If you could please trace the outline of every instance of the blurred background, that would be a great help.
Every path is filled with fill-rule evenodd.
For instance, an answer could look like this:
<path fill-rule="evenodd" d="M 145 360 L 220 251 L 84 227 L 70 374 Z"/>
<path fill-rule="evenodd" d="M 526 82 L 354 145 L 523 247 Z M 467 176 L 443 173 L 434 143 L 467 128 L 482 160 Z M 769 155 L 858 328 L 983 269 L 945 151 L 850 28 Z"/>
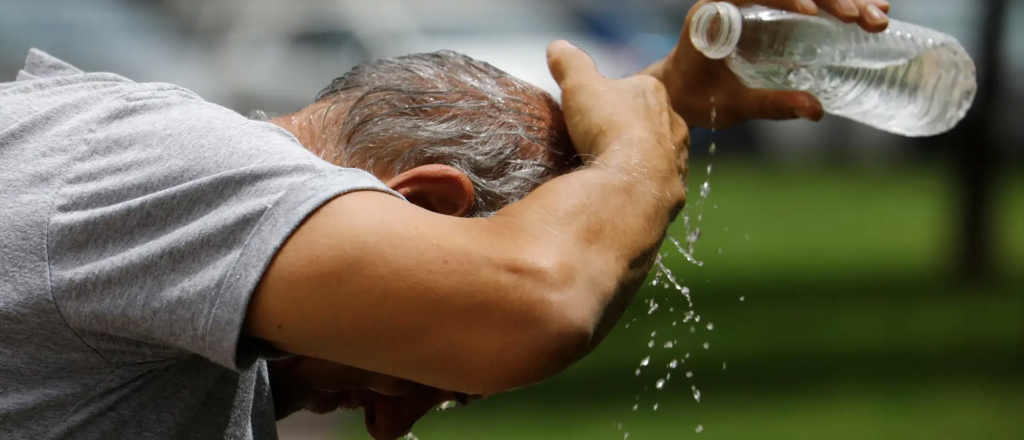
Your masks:
<path fill-rule="evenodd" d="M 1024 0 L 893 0 L 893 17 L 930 27 L 958 37 L 979 64 L 980 95 L 967 119 L 952 133 L 928 139 L 900 138 L 832 117 L 822 122 L 751 123 L 717 133 L 694 131 L 690 187 L 710 180 L 711 196 L 686 208 L 692 223 L 703 230 L 695 255 L 706 264 L 693 266 L 667 245 L 665 264 L 691 292 L 699 322 L 683 322 L 686 302 L 677 290 L 648 284 L 621 325 L 593 355 L 551 382 L 427 417 L 413 431 L 422 440 L 511 439 L 699 439 L 895 439 L 1024 440 L 1024 122 Z M 174 82 L 244 114 L 256 109 L 278 114 L 305 107 L 321 88 L 362 60 L 450 48 L 480 58 L 558 94 L 544 63 L 544 47 L 563 37 L 590 51 L 606 76 L 628 75 L 664 55 L 674 45 L 690 0 L 0 0 L 0 79 L 13 79 L 30 47 L 37 47 L 87 70 L 113 71 L 138 81 Z M 297 416 L 281 424 L 282 439 L 366 439 L 360 415 Z M 671 232 L 682 240 L 686 231 L 680 223 Z M 650 364 L 635 374 L 642 358 L 650 356 Z M 668 378 L 660 391 L 655 381 Z"/>

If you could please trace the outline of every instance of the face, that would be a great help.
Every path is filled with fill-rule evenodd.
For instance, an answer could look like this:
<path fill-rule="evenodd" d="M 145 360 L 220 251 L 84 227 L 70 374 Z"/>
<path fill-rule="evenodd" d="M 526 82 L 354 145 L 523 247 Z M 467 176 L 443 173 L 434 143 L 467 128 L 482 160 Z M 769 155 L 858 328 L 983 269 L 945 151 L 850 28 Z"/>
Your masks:
<path fill-rule="evenodd" d="M 455 401 L 466 404 L 475 399 L 463 394 L 444 391 L 405 380 L 313 358 L 298 356 L 284 360 L 269 362 L 268 367 L 272 378 L 275 405 L 286 405 L 278 412 L 289 413 L 303 409 L 323 415 L 340 409 L 363 410 L 366 430 L 375 440 L 392 440 L 407 434 L 418 419 L 442 403 Z"/>

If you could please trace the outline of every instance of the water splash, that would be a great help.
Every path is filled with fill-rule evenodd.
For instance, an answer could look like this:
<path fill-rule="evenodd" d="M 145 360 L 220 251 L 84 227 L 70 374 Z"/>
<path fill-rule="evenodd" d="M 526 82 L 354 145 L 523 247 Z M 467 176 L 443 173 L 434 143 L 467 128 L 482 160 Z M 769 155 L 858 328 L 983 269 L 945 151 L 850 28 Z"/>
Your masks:
<path fill-rule="evenodd" d="M 705 181 L 700 187 L 700 195 L 702 199 L 705 199 L 710 195 L 711 191 L 711 186 L 709 181 Z"/>
<path fill-rule="evenodd" d="M 440 404 L 437 408 L 438 411 L 443 411 L 454 407 L 458 404 L 454 401 L 447 401 Z"/>
<path fill-rule="evenodd" d="M 689 249 L 684 248 L 682 244 L 675 237 L 669 236 L 667 237 L 671 243 L 675 246 L 678 252 L 685 257 L 687 261 L 698 266 L 703 266 L 703 262 L 696 259 L 693 255 L 693 245 L 696 241 L 696 239 L 692 240 L 690 238 L 692 233 L 687 233 L 687 240 Z M 659 267 L 659 272 L 664 271 L 663 267 Z M 697 231 L 698 236 L 695 238 L 699 238 L 699 231 Z"/>

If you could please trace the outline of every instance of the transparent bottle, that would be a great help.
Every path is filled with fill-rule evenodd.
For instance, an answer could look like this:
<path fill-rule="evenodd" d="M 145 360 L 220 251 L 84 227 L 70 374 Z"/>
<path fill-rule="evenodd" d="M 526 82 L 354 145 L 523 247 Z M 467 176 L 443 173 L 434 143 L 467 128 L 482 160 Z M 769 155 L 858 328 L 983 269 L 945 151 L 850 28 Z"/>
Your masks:
<path fill-rule="evenodd" d="M 893 133 L 912 137 L 936 135 L 950 130 L 963 119 L 973 102 L 977 89 L 976 69 L 973 61 L 958 41 L 952 37 L 917 25 L 891 20 L 887 31 L 874 34 L 825 14 L 810 16 L 758 6 L 737 7 L 729 3 L 717 2 L 705 5 L 696 12 L 691 23 L 690 37 L 695 47 L 711 59 L 723 59 L 744 85 L 752 88 L 805 91 L 817 96 L 826 112 L 851 119 Z"/>

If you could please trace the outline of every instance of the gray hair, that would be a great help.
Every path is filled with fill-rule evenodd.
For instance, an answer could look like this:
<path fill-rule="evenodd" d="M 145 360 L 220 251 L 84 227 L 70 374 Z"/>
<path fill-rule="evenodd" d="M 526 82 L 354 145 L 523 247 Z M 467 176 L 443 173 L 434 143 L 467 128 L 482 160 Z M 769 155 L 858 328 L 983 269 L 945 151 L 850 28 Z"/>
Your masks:
<path fill-rule="evenodd" d="M 456 168 L 467 175 L 476 192 L 471 216 L 488 216 L 505 206 L 520 199 L 541 184 L 577 166 L 579 160 L 575 155 L 558 104 L 549 94 L 486 63 L 449 51 L 410 55 L 364 63 L 334 81 L 317 95 L 317 102 L 327 102 L 334 106 L 347 106 L 348 110 L 331 151 L 326 153 L 333 162 L 394 175 L 422 165 L 441 164 Z"/>

